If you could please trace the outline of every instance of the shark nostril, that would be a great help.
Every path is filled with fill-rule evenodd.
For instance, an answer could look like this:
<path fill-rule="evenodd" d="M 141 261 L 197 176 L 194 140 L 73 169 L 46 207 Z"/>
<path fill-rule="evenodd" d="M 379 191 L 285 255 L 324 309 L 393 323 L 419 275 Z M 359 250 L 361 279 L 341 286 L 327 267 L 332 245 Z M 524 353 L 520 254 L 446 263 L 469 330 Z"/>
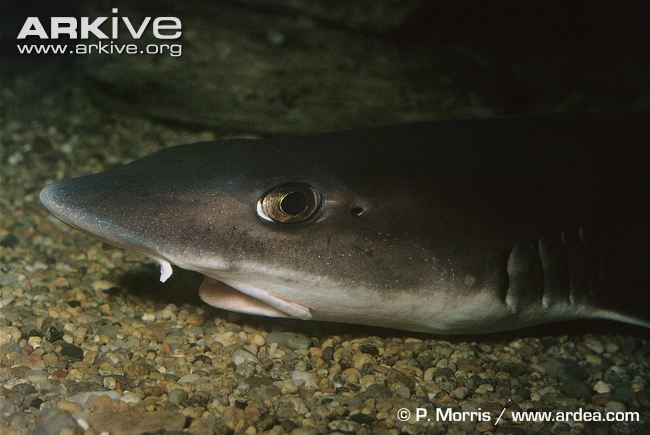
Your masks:
<path fill-rule="evenodd" d="M 354 216 L 361 216 L 364 212 L 365 210 L 361 207 L 353 207 L 350 211 L 350 213 Z"/>

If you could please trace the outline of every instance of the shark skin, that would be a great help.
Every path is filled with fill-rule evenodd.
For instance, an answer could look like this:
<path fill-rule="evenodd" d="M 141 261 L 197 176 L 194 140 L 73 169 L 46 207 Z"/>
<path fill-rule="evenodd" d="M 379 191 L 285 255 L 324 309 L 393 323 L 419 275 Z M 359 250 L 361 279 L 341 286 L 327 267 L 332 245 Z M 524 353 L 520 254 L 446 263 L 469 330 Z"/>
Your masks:
<path fill-rule="evenodd" d="M 205 274 L 199 295 L 209 305 L 250 314 L 362 324 L 441 334 L 474 334 L 508 330 L 559 321 L 593 318 L 609 319 L 650 327 L 650 157 L 647 114 L 612 115 L 548 115 L 419 123 L 331 133 L 261 139 L 232 139 L 170 147 L 110 171 L 67 180 L 44 188 L 39 196 L 46 208 L 63 222 L 121 248 L 136 250 L 161 262 L 161 281 L 171 275 L 173 265 Z"/>

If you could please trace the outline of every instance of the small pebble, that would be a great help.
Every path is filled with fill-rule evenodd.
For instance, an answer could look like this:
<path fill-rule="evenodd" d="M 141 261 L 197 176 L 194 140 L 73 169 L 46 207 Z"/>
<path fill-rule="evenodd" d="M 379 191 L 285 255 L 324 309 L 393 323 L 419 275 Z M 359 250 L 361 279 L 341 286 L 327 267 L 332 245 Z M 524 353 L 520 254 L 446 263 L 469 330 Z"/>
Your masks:
<path fill-rule="evenodd" d="M 612 401 L 606 403 L 605 407 L 607 411 L 614 412 L 626 412 L 627 410 L 626 406 L 622 403 L 614 401 Z"/>
<path fill-rule="evenodd" d="M 258 358 L 250 352 L 244 349 L 236 349 L 233 354 L 233 362 L 235 366 L 239 366 L 246 363 L 254 363 L 258 364 L 260 362 Z"/>
<path fill-rule="evenodd" d="M 298 389 L 294 382 L 290 379 L 285 379 L 287 380 L 282 381 L 281 389 L 281 393 L 284 394 L 292 394 L 298 392 Z"/>
<path fill-rule="evenodd" d="M 0 246 L 8 248 L 12 248 L 16 246 L 20 243 L 20 239 L 16 236 L 13 234 L 9 234 L 0 240 Z"/>
<path fill-rule="evenodd" d="M 354 355 L 352 359 L 352 366 L 358 370 L 362 370 L 367 366 L 373 366 L 377 364 L 375 358 L 368 354 L 359 352 Z"/>
<path fill-rule="evenodd" d="M 405 398 L 409 398 L 411 394 L 409 388 L 404 386 L 397 386 L 393 391 L 394 394 L 399 397 Z"/>
<path fill-rule="evenodd" d="M 451 391 L 450 394 L 453 397 L 457 399 L 462 400 L 466 398 L 469 392 L 468 388 L 464 387 L 461 386 Z"/>
<path fill-rule="evenodd" d="M 104 280 L 96 280 L 98 281 L 94 281 L 91 285 L 94 290 L 99 291 L 109 290 L 109 289 L 117 287 L 118 286 L 114 283 L 110 281 Z"/>
<path fill-rule="evenodd" d="M 64 400 L 60 400 L 57 404 L 57 408 L 64 411 L 72 413 L 77 412 L 81 412 L 83 409 L 81 405 L 75 402 Z"/>
<path fill-rule="evenodd" d="M 613 391 L 614 396 L 618 399 L 628 402 L 634 400 L 635 396 L 635 392 L 630 387 L 626 386 L 617 386 Z"/>
<path fill-rule="evenodd" d="M 48 383 L 48 378 L 46 373 L 45 373 L 41 370 L 31 370 L 25 374 L 25 378 L 31 382 L 37 385 L 43 385 L 47 383 Z"/>
<path fill-rule="evenodd" d="M 259 347 L 264 346 L 266 343 L 266 341 L 263 336 L 259 334 L 255 334 L 253 337 L 252 342 Z"/>
<path fill-rule="evenodd" d="M 203 325 L 205 323 L 205 319 L 203 316 L 195 314 L 191 314 L 186 318 L 186 322 L 188 325 L 199 326 Z"/>
<path fill-rule="evenodd" d="M 200 375 L 195 373 L 193 373 L 185 375 L 178 379 L 178 382 L 181 383 L 193 384 L 198 382 L 202 379 Z"/>
<path fill-rule="evenodd" d="M 610 393 L 611 389 L 610 385 L 605 382 L 601 380 L 598 380 L 593 387 L 593 390 L 597 392 L 598 393 Z"/>
<path fill-rule="evenodd" d="M 494 387 L 490 384 L 481 384 L 475 390 L 477 394 L 486 394 L 486 393 L 494 391 Z"/>
<path fill-rule="evenodd" d="M 104 387 L 110 390 L 114 390 L 117 386 L 117 382 L 115 378 L 111 376 L 107 376 L 103 378 L 102 383 Z"/>
<path fill-rule="evenodd" d="M 128 393 L 123 394 L 120 400 L 129 404 L 135 404 L 141 401 L 140 397 L 136 394 L 132 392 L 128 392 Z"/>
<path fill-rule="evenodd" d="M 309 372 L 303 371 L 293 371 L 291 375 L 293 381 L 296 382 L 310 382 L 315 380 L 315 378 L 313 374 Z"/>
<path fill-rule="evenodd" d="M 188 395 L 186 391 L 181 389 L 172 389 L 168 394 L 168 400 L 172 403 L 179 405 L 188 399 Z"/>
<path fill-rule="evenodd" d="M 83 350 L 79 347 L 73 344 L 69 343 L 63 343 L 61 349 L 60 354 L 65 357 L 70 361 L 81 361 L 83 358 Z"/>
<path fill-rule="evenodd" d="M 359 371 L 357 369 L 353 368 L 350 368 L 343 370 L 340 375 L 342 380 L 347 383 L 350 384 L 355 384 L 359 381 L 360 375 Z"/>
<path fill-rule="evenodd" d="M 7 398 L 3 396 L 0 395 L 0 416 L 3 415 L 8 415 L 14 412 L 15 408 L 13 403 Z"/>
<path fill-rule="evenodd" d="M 600 341 L 594 339 L 590 339 L 585 341 L 585 346 L 586 346 L 597 354 L 601 354 L 605 351 L 605 347 L 604 346 Z"/>
<path fill-rule="evenodd" d="M 28 343 L 32 348 L 36 349 L 40 347 L 43 340 L 41 337 L 36 336 L 32 336 L 28 338 Z"/>
<path fill-rule="evenodd" d="M 18 328 L 14 326 L 10 326 L 6 327 L 0 327 L 0 347 L 8 343 L 17 343 L 20 338 L 22 334 Z"/>
<path fill-rule="evenodd" d="M 357 433 L 359 429 L 359 425 L 357 422 L 348 420 L 333 420 L 328 425 L 329 429 L 333 431 L 337 431 L 345 433 Z"/>
<path fill-rule="evenodd" d="M 612 395 L 608 393 L 597 393 L 592 396 L 591 401 L 592 403 L 600 406 L 604 406 L 609 402 L 616 401 L 616 398 Z"/>
<path fill-rule="evenodd" d="M 363 425 L 368 425 L 373 424 L 376 420 L 376 418 L 375 418 L 370 415 L 362 413 L 355 413 L 357 414 L 352 414 L 349 418 L 353 421 Z"/>

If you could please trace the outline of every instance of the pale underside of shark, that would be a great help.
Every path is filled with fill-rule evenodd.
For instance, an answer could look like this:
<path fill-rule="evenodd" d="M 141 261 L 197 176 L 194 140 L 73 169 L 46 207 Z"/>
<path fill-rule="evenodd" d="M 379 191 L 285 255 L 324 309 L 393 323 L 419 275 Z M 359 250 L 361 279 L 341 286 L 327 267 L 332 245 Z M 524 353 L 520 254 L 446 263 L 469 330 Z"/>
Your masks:
<path fill-rule="evenodd" d="M 141 252 L 160 261 L 162 281 L 172 274 L 172 265 L 203 273 L 206 277 L 200 289 L 201 299 L 216 307 L 250 314 L 364 324 L 443 334 L 493 332 L 557 321 L 587 318 L 612 319 L 649 327 L 650 311 L 650 153 L 647 114 L 607 116 L 546 116 L 422 123 L 342 132 L 256 140 L 233 139 L 171 147 L 108 172 L 76 178 L 46 187 L 40 197 L 43 204 L 62 221 L 117 246 Z"/>

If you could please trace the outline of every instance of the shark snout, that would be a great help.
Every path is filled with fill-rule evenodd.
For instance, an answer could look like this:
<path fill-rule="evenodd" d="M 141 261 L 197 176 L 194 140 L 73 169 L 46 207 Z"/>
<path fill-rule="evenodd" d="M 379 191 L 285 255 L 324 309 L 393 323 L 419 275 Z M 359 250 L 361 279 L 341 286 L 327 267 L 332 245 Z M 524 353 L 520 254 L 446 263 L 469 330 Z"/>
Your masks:
<path fill-rule="evenodd" d="M 128 219 L 131 204 L 122 197 L 118 191 L 113 194 L 106 188 L 106 184 L 97 176 L 87 176 L 64 181 L 47 186 L 40 191 L 39 198 L 44 207 L 65 224 L 97 237 L 108 243 L 116 246 L 139 251 L 145 253 L 159 253 L 158 247 L 153 246 L 146 232 L 141 232 L 140 228 L 145 227 L 144 222 L 134 218 Z"/>
<path fill-rule="evenodd" d="M 76 227 L 79 222 L 83 220 L 82 211 L 74 206 L 73 196 L 71 190 L 65 188 L 68 183 L 63 182 L 49 185 L 42 189 L 39 195 L 39 200 L 45 207 L 49 211 L 62 221 L 68 224 Z"/>

